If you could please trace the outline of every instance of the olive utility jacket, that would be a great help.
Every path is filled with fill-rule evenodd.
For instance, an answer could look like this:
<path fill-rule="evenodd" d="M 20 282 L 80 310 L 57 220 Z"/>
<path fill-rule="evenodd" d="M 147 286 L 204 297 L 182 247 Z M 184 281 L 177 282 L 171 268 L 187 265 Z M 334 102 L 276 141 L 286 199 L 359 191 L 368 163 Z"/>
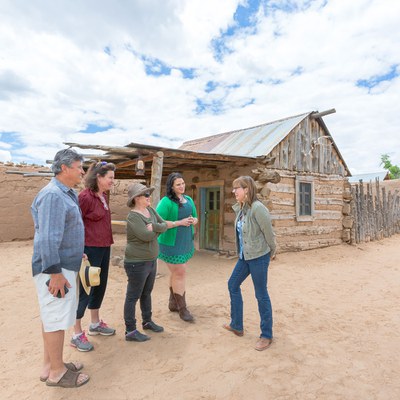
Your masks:
<path fill-rule="evenodd" d="M 257 199 L 251 206 L 246 203 L 241 208 L 239 203 L 234 204 L 232 207 L 236 214 L 235 223 L 236 246 L 238 256 L 240 253 L 239 240 L 236 228 L 239 216 L 241 210 L 243 213 L 243 223 L 242 227 L 243 243 L 243 254 L 245 260 L 251 260 L 262 256 L 271 252 L 271 256 L 275 255 L 276 247 L 275 235 L 273 231 L 270 214 L 267 208 Z"/>

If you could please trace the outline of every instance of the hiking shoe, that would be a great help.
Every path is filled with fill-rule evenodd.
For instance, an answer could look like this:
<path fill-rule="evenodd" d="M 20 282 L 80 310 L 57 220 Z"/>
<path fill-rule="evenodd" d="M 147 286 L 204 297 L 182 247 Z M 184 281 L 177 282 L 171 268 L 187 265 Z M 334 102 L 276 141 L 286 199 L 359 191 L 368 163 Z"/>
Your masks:
<path fill-rule="evenodd" d="M 125 337 L 126 341 L 132 341 L 143 342 L 151 339 L 150 337 L 144 334 L 143 334 L 137 330 L 133 330 L 135 331 L 127 332 L 126 331 Z"/>
<path fill-rule="evenodd" d="M 143 324 L 143 329 L 148 330 L 150 330 L 154 332 L 163 332 L 164 330 L 164 328 L 163 327 L 156 324 L 152 321 L 150 321 Z"/>
<path fill-rule="evenodd" d="M 104 322 L 101 320 L 98 326 L 94 328 L 90 325 L 88 333 L 89 335 L 94 336 L 99 335 L 110 336 L 115 334 L 116 330 L 112 328 L 108 327 L 108 325 Z"/>
<path fill-rule="evenodd" d="M 78 350 L 82 352 L 87 352 L 93 350 L 94 346 L 89 342 L 85 333 L 85 331 L 84 331 L 76 338 L 72 338 L 70 343 L 73 348 L 74 346 Z"/>

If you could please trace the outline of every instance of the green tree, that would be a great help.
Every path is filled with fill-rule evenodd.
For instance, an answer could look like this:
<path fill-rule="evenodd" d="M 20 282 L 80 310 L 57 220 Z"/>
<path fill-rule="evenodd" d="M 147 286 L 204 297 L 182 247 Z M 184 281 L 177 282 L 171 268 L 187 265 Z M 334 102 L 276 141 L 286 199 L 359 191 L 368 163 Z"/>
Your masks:
<path fill-rule="evenodd" d="M 379 165 L 383 165 L 384 169 L 388 171 L 390 179 L 399 179 L 400 177 L 400 167 L 392 164 L 390 158 L 388 154 L 382 154 L 381 157 L 381 164 Z"/>

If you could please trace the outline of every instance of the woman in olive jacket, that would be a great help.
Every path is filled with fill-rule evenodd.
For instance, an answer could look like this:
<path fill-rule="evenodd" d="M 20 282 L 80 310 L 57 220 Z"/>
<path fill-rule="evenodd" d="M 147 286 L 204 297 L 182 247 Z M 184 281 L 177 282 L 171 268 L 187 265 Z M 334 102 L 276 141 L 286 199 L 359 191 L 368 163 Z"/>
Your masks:
<path fill-rule="evenodd" d="M 231 322 L 222 326 L 238 336 L 243 336 L 243 301 L 240 287 L 246 278 L 251 275 L 259 308 L 261 333 L 254 349 L 261 351 L 269 347 L 272 342 L 272 310 L 270 298 L 267 289 L 267 282 L 268 268 L 270 260 L 275 258 L 276 245 L 269 212 L 267 208 L 257 199 L 255 182 L 250 176 L 241 176 L 233 181 L 233 192 L 237 201 L 233 208 L 236 214 L 235 226 L 237 253 L 239 257 L 228 283 L 231 302 Z"/>
<path fill-rule="evenodd" d="M 127 289 L 124 306 L 124 317 L 126 329 L 125 339 L 128 341 L 142 342 L 150 339 L 150 336 L 144 334 L 137 329 L 137 325 L 135 309 L 137 301 L 140 301 L 140 305 L 142 317 L 142 326 L 144 330 L 150 330 L 154 332 L 161 332 L 164 330 L 162 326 L 157 325 L 152 319 L 152 304 L 151 295 L 155 281 L 159 248 L 157 239 L 159 234 L 167 230 L 173 224 L 164 221 L 150 205 L 150 198 L 154 188 L 149 188 L 137 182 L 130 185 L 128 189 L 128 199 L 127 206 L 132 208 L 127 218 L 127 242 L 125 252 L 124 266 L 128 279 Z"/>

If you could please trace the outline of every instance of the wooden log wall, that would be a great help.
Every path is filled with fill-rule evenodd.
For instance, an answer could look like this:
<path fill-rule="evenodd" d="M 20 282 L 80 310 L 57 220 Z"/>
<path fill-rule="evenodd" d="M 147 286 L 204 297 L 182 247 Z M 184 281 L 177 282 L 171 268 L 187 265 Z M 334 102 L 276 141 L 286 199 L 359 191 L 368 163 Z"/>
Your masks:
<path fill-rule="evenodd" d="M 301 172 L 310 172 L 324 174 L 346 176 L 346 170 L 340 157 L 334 147 L 330 138 L 327 133 L 319 123 L 314 119 L 307 118 L 293 129 L 291 133 L 274 148 L 270 155 L 275 161 L 271 168 Z"/>
<path fill-rule="evenodd" d="M 400 232 L 400 193 L 398 190 L 392 191 L 387 191 L 385 187 L 380 187 L 378 179 L 374 184 L 370 183 L 364 184 L 361 182 L 352 186 L 352 195 L 351 210 L 354 223 L 351 232 L 351 243 L 357 243 L 378 240 L 388 237 Z"/>
<path fill-rule="evenodd" d="M 312 174 L 314 181 L 314 215 L 312 221 L 298 221 L 296 217 L 296 174 L 290 171 L 279 171 L 282 180 L 278 183 L 269 183 L 258 193 L 261 198 L 272 214 L 274 230 L 277 236 L 278 248 L 280 252 L 306 250 L 340 244 L 343 240 L 343 211 L 344 203 L 343 196 L 345 179 L 337 175 Z M 262 194 L 268 194 L 268 198 Z"/>

